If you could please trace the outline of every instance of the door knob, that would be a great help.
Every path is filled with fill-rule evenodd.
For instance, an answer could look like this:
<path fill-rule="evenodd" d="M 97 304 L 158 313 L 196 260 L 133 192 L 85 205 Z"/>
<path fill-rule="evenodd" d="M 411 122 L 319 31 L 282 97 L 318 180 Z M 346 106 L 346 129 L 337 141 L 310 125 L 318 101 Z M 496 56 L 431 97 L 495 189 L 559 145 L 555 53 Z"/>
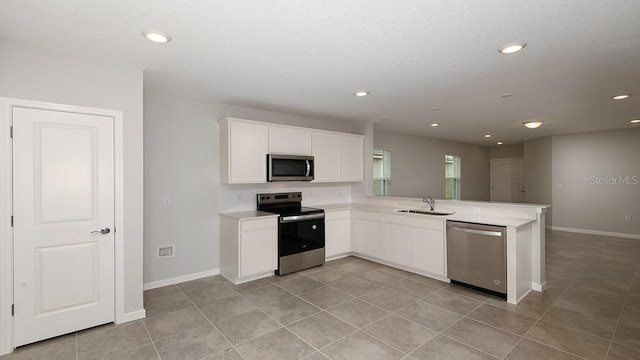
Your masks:
<path fill-rule="evenodd" d="M 110 233 L 111 232 L 110 228 L 106 227 L 108 228 L 104 228 L 100 230 L 92 231 L 91 230 L 92 235 L 94 233 L 99 233 L 105 235 Z"/>

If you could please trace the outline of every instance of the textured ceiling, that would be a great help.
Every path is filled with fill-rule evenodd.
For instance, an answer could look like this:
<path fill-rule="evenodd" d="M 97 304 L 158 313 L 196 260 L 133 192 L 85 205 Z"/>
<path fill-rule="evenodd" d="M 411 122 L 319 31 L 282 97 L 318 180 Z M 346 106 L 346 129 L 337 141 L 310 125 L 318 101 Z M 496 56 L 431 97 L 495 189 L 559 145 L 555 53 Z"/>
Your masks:
<path fill-rule="evenodd" d="M 628 122 L 640 115 L 640 0 L 514 0 L 510 1 L 390 0 L 344 1 L 282 0 L 278 1 L 206 0 L 177 1 L 173 0 L 0 0 L 0 39 L 23 42 L 36 46 L 115 62 L 144 69 L 146 88 L 157 88 L 187 97 L 345 122 L 375 122 L 377 128 L 492 146 L 499 139 L 507 144 L 553 134 L 638 127 Z M 174 40 L 166 45 L 153 44 L 139 35 L 145 29 L 158 29 L 170 34 Z M 529 44 L 522 52 L 504 56 L 496 51 L 501 45 L 521 40 Z M 532 119 L 545 120 L 542 128 L 527 130 L 520 123 Z M 630 99 L 615 102 L 609 98 L 617 93 L 635 93 Z M 372 92 L 368 97 L 358 98 L 351 94 L 360 89 Z M 427 125 L 432 121 L 442 124 L 435 129 Z M 482 138 L 485 133 L 494 134 L 491 139 Z"/>

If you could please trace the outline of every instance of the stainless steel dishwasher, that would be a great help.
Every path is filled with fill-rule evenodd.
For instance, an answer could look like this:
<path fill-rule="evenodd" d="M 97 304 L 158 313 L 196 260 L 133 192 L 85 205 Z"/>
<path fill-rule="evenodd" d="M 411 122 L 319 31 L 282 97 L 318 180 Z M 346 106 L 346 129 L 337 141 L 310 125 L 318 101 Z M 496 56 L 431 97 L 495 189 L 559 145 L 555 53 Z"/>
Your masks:
<path fill-rule="evenodd" d="M 452 281 L 488 290 L 505 297 L 506 293 L 506 227 L 454 221 L 447 221 L 447 268 L 448 276 Z"/>

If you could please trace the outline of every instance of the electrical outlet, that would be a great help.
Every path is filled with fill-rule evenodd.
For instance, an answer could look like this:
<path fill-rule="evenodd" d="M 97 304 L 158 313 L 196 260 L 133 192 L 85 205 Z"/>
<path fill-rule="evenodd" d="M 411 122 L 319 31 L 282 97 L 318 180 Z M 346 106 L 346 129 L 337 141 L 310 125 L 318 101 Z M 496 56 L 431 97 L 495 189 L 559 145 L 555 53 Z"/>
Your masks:
<path fill-rule="evenodd" d="M 174 257 L 175 255 L 175 245 L 168 245 L 164 246 L 158 247 L 157 258 L 165 258 Z"/>
<path fill-rule="evenodd" d="M 469 210 L 470 213 L 480 213 L 480 208 L 474 207 L 470 207 Z"/>
<path fill-rule="evenodd" d="M 631 222 L 632 220 L 632 216 L 630 215 L 625 215 L 624 219 L 626 223 L 627 222 Z"/>
<path fill-rule="evenodd" d="M 167 196 L 166 196 L 164 197 L 163 198 L 163 205 L 166 206 L 171 206 L 171 197 Z"/>

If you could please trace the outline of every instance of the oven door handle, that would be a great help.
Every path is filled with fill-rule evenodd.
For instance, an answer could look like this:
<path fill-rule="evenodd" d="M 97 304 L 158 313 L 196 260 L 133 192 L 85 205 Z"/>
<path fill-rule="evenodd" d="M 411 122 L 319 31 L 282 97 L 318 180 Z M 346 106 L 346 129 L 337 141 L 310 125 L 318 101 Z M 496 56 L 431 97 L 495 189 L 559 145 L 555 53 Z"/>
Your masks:
<path fill-rule="evenodd" d="M 284 223 L 298 221 L 316 219 L 320 219 L 325 217 L 325 213 L 320 213 L 318 214 L 300 215 L 292 216 L 280 217 L 280 223 Z"/>

